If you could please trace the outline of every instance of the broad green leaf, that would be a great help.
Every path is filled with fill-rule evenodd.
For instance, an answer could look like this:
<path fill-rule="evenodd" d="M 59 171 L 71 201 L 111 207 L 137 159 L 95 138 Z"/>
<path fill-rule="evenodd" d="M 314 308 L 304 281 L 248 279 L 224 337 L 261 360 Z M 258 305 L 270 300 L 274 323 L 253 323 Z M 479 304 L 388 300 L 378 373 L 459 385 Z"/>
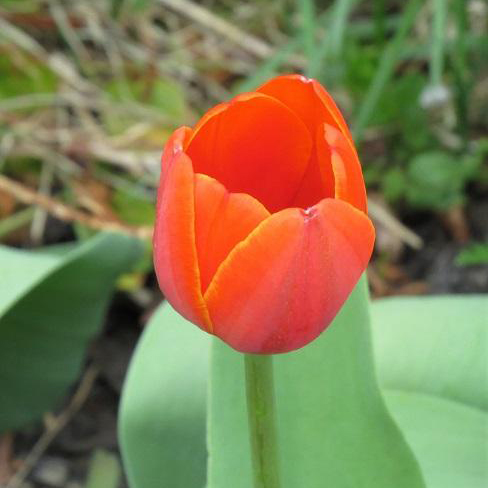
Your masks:
<path fill-rule="evenodd" d="M 374 302 L 372 308 L 375 354 L 387 404 L 419 460 L 429 488 L 481 488 L 486 486 L 486 418 L 478 405 L 486 405 L 486 358 L 487 301 L 485 297 L 454 297 L 386 299 Z M 204 487 L 206 357 L 208 350 L 208 336 L 176 314 L 168 305 L 164 305 L 153 317 L 134 356 L 123 397 L 120 426 L 122 449 L 132 488 Z M 374 423 L 358 429 L 354 440 L 345 442 L 336 432 L 355 409 L 366 415 L 371 412 L 371 404 L 377 403 L 376 394 L 372 399 L 357 385 L 355 400 L 346 406 L 341 402 L 342 390 L 333 390 L 333 384 L 351 379 L 351 367 L 369 363 L 364 354 L 364 330 L 349 348 L 337 346 L 338 338 L 332 338 L 330 358 L 323 358 L 321 352 L 324 345 L 310 346 L 296 353 L 276 357 L 280 369 L 278 402 L 287 404 L 289 419 L 313 417 L 307 430 L 292 429 L 283 445 L 293 443 L 301 448 L 286 468 L 286 477 L 297 463 L 307 463 L 310 469 L 323 469 L 318 459 L 308 458 L 305 449 L 311 439 L 319 439 L 323 446 L 334 444 L 334 457 L 344 456 L 344 451 L 356 448 L 358 435 L 384 430 Z M 210 469 L 215 475 L 216 463 L 222 463 L 232 456 L 235 462 L 227 468 L 221 465 L 222 475 L 218 481 L 225 486 L 239 487 L 239 479 L 249 475 L 250 459 L 247 437 L 242 424 L 234 422 L 235 410 L 242 412 L 244 398 L 243 385 L 236 389 L 234 374 L 237 354 L 219 342 L 213 353 L 231 359 L 220 370 L 217 386 L 212 376 L 212 390 L 218 387 L 222 397 L 211 396 L 210 410 L 221 426 L 230 426 L 219 433 L 214 427 L 209 431 L 211 446 L 218 442 L 225 451 L 213 451 L 210 456 Z M 340 338 L 339 325 L 348 328 L 347 320 L 360 312 L 345 309 L 319 341 L 333 334 Z M 316 362 L 310 375 L 295 370 L 302 354 L 313 347 Z M 334 422 L 321 437 L 316 431 L 331 410 L 335 410 Z M 350 486 L 360 487 L 353 479 L 355 459 L 345 466 Z M 365 455 L 365 463 L 391 458 L 389 453 L 376 459 L 377 453 L 373 449 Z M 340 362 L 349 364 L 341 369 L 337 380 L 329 378 L 331 370 L 336 371 Z M 294 386 L 293 393 L 284 398 L 285 381 Z M 280 416 L 280 431 L 297 425 L 295 420 L 287 425 Z M 324 396 L 328 400 L 322 411 L 317 413 L 316 405 Z M 313 399 L 307 409 L 301 408 L 299 398 Z M 282 365 L 287 356 L 296 356 L 286 369 Z M 314 387 L 317 376 L 324 391 Z M 309 478 L 295 486 L 308 487 Z M 208 484 L 208 488 L 217 488 L 221 485 Z M 230 366 L 233 372 L 224 375 Z M 395 481 L 390 486 L 402 486 Z"/>
<path fill-rule="evenodd" d="M 488 411 L 488 297 L 479 295 L 454 296 L 389 298 L 377 301 L 372 304 L 373 331 L 374 347 L 379 378 L 382 388 L 408 391 L 433 395 Z"/>
<path fill-rule="evenodd" d="M 32 252 L 20 251 L 14 248 L 3 246 L 0 249 L 0 318 L 18 301 L 59 265 L 62 258 L 55 253 L 43 252 Z"/>
<path fill-rule="evenodd" d="M 177 314 L 168 304 L 164 304 L 156 312 L 147 326 L 133 356 L 124 387 L 119 416 L 119 437 L 125 468 L 132 488 L 201 488 L 205 485 L 206 467 L 205 426 L 209 336 Z"/>
<path fill-rule="evenodd" d="M 412 447 L 419 461 L 428 488 L 486 488 L 488 481 L 488 416 L 482 410 L 436 396 L 404 391 L 385 390 L 385 397 L 387 404 L 404 433 L 407 440 Z"/>
<path fill-rule="evenodd" d="M 0 246 L 0 390 L 2 394 L 0 405 L 0 432 L 18 427 L 37 418 L 54 406 L 69 385 L 75 381 L 80 369 L 87 344 L 101 326 L 103 316 L 117 276 L 128 269 L 140 255 L 140 243 L 132 238 L 113 234 L 100 234 L 82 245 L 74 246 L 57 246 L 39 251 L 23 251 Z"/>
<path fill-rule="evenodd" d="M 387 299 L 374 302 L 372 308 L 375 353 L 380 382 L 384 388 L 387 403 L 418 458 L 429 488 L 485 488 L 488 482 L 488 349 L 488 296 L 463 296 L 417 297 Z"/>
<path fill-rule="evenodd" d="M 385 407 L 375 378 L 369 334 L 368 305 L 365 281 L 362 280 L 328 330 L 315 341 L 299 351 L 275 356 L 274 366 L 282 479 L 283 488 L 321 488 L 328 483 L 335 488 L 379 488 L 383 487 L 412 488 L 424 486 L 415 459 Z M 251 467 L 244 381 L 243 356 L 215 339 L 212 350 L 209 401 L 209 488 L 249 488 L 252 484 Z"/>

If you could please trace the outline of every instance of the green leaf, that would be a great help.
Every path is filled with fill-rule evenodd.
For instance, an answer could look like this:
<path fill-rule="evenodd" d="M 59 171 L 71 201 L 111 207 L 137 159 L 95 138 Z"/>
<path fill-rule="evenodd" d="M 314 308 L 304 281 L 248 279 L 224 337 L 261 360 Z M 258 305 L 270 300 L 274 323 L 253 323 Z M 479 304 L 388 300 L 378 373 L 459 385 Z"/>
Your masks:
<path fill-rule="evenodd" d="M 274 367 L 282 479 L 283 488 L 296 487 L 318 488 L 329 482 L 335 488 L 403 487 L 411 488 L 424 486 L 415 459 L 385 407 L 374 374 L 369 334 L 367 293 L 363 279 L 329 329 L 316 340 L 301 350 L 286 354 L 274 356 Z M 251 467 L 245 393 L 243 356 L 216 339 L 212 348 L 209 401 L 209 463 L 208 488 L 248 488 L 252 486 Z"/>
<path fill-rule="evenodd" d="M 423 472 L 428 488 L 486 488 L 488 479 L 487 439 L 488 431 L 488 421 L 486 413 L 471 407 L 434 396 L 410 392 L 386 390 L 385 395 L 387 404 L 403 431 L 407 440 L 414 450 Z"/>
<path fill-rule="evenodd" d="M 466 180 L 469 176 L 466 172 L 463 163 L 448 153 L 440 151 L 432 151 L 417 155 L 409 163 L 407 173 L 408 186 L 406 196 L 411 205 L 421 208 L 430 208 L 443 210 L 461 202 L 463 198 L 463 190 Z"/>
<path fill-rule="evenodd" d="M 485 442 L 487 429 L 485 411 L 488 403 L 486 362 L 488 302 L 486 297 L 451 297 L 386 299 L 372 303 L 374 341 L 379 377 L 389 407 L 419 459 L 429 488 L 480 488 L 486 486 Z M 123 394 L 120 429 L 122 449 L 132 488 L 158 488 L 163 483 L 176 488 L 202 487 L 205 482 L 205 391 L 209 337 L 182 318 L 165 304 L 153 317 L 135 354 Z M 346 457 L 343 465 L 348 477 L 353 477 L 361 457 L 350 460 L 361 436 L 387 436 L 378 424 L 385 415 L 381 405 L 382 416 L 372 424 L 360 425 L 352 440 L 336 434 L 339 429 L 350 429 L 344 422 L 358 419 L 351 412 L 367 417 L 373 410 L 371 404 L 378 404 L 377 394 L 366 394 L 360 382 L 354 385 L 354 401 L 346 403 L 342 396 L 351 392 L 352 371 L 361 367 L 368 377 L 368 341 L 364 331 L 353 335 L 347 332 L 351 322 L 361 312 L 353 309 L 350 301 L 338 317 L 336 322 L 318 341 L 298 352 L 276 357 L 278 381 L 278 401 L 287 408 L 280 412 L 279 426 L 282 437 L 284 429 L 291 429 L 283 443 L 288 452 L 298 445 L 296 455 L 286 468 L 286 476 L 292 476 L 297 467 L 308 465 L 311 471 L 325 469 L 306 449 L 312 441 L 333 450 L 334 458 Z M 240 355 L 218 341 L 214 346 L 212 369 L 219 368 L 212 376 L 210 406 L 213 425 L 209 432 L 211 447 L 218 443 L 222 451 L 212 451 L 210 458 L 211 477 L 220 484 L 208 484 L 209 488 L 225 486 L 244 486 L 249 475 L 250 457 L 243 408 L 245 398 L 241 377 L 236 378 L 236 369 L 242 369 Z M 366 465 L 379 463 L 392 462 L 402 447 L 379 457 L 373 443 L 363 459 Z M 318 428 L 326 422 L 330 412 L 334 412 L 334 422 L 323 431 Z M 314 487 L 305 473 L 302 481 L 294 486 Z M 310 362 L 311 373 L 299 366 L 305 359 Z M 308 429 L 299 432 L 296 419 L 308 425 Z M 323 479 L 334 480 L 334 488 L 339 477 L 335 472 Z M 343 335 L 350 336 L 351 344 L 339 344 Z M 389 486 L 401 486 L 402 475 Z M 388 419 L 385 424 L 390 432 L 396 432 Z M 362 487 L 352 479 L 349 486 Z M 310 402 L 307 409 L 300 408 L 305 401 Z M 373 486 L 381 486 L 375 477 Z M 416 486 L 406 480 L 405 486 Z M 355 304 L 364 308 L 365 302 Z"/>
<path fill-rule="evenodd" d="M 308 58 L 308 62 L 307 75 L 313 77 L 319 76 L 319 79 L 327 85 L 333 84 L 334 76 L 339 69 L 344 68 L 343 63 L 337 62 L 342 55 L 344 43 L 345 33 L 348 26 L 349 17 L 353 8 L 358 0 L 335 0 L 327 13 L 324 24 L 327 34 L 320 43 L 316 43 Z M 322 70 L 325 64 L 327 70 Z M 348 27 L 351 27 L 351 22 Z"/>
<path fill-rule="evenodd" d="M 385 389 L 387 403 L 418 458 L 429 488 L 484 488 L 488 479 L 488 469 L 486 445 L 488 430 L 488 370 L 486 363 L 488 348 L 488 298 L 484 296 L 466 296 L 416 297 L 387 299 L 374 302 L 372 308 L 374 340 L 380 384 Z"/>
<path fill-rule="evenodd" d="M 434 14 L 432 30 L 430 68 L 430 81 L 432 86 L 437 86 L 441 85 L 444 66 L 444 49 L 446 33 L 446 24 L 448 7 L 446 2 L 443 0 L 435 0 L 433 3 Z"/>
<path fill-rule="evenodd" d="M 166 303 L 156 311 L 147 326 L 133 356 L 124 387 L 119 416 L 119 434 L 122 453 L 131 488 L 158 488 L 164 486 L 175 488 L 199 488 L 204 486 L 206 474 L 206 430 L 205 426 L 208 360 L 210 336 L 185 320 Z"/>
<path fill-rule="evenodd" d="M 374 343 L 378 373 L 383 388 L 418 392 L 440 396 L 488 411 L 488 371 L 484 355 L 488 348 L 488 297 L 475 295 L 463 296 L 448 296 L 434 297 L 415 297 L 387 299 L 373 303 L 372 312 L 374 327 Z"/>
<path fill-rule="evenodd" d="M 0 432 L 18 427 L 39 417 L 54 406 L 68 387 L 75 381 L 79 372 L 87 344 L 98 330 L 117 276 L 130 267 L 140 253 L 140 243 L 132 238 L 113 234 L 101 234 L 81 245 L 63 245 L 36 251 L 26 251 L 0 246 L 0 365 L 0 390 L 2 394 L 0 405 Z"/>
<path fill-rule="evenodd" d="M 300 0 L 298 3 L 298 9 L 300 16 L 300 23 L 302 43 L 305 53 L 305 57 L 310 61 L 314 55 L 316 47 L 315 37 L 316 25 L 316 21 L 315 0 Z"/>
<path fill-rule="evenodd" d="M 462 266 L 469 266 L 484 265 L 488 264 L 488 243 L 476 243 L 472 244 L 461 251 L 457 256 L 455 261 L 457 265 Z"/>
<path fill-rule="evenodd" d="M 155 219 L 155 208 L 154 201 L 148 199 L 134 194 L 134 193 L 118 188 L 115 191 L 112 198 L 112 203 L 115 211 L 120 218 L 125 222 L 131 225 L 149 225 L 153 223 Z"/>

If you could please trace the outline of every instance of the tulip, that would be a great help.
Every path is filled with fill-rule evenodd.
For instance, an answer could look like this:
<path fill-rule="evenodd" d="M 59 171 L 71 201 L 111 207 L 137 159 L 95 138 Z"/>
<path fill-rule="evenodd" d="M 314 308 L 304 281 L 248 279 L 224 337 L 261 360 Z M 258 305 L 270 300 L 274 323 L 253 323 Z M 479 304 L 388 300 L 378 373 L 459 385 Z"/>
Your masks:
<path fill-rule="evenodd" d="M 159 284 L 167 300 L 184 317 L 241 352 L 261 354 L 280 353 L 298 349 L 316 338 L 331 323 L 367 266 L 373 249 L 374 229 L 367 215 L 366 193 L 360 164 L 350 132 L 340 112 L 331 97 L 317 81 L 298 75 L 288 75 L 272 79 L 254 92 L 242 94 L 209 110 L 193 129 L 183 127 L 176 130 L 168 141 L 163 152 L 154 237 L 154 261 Z"/>

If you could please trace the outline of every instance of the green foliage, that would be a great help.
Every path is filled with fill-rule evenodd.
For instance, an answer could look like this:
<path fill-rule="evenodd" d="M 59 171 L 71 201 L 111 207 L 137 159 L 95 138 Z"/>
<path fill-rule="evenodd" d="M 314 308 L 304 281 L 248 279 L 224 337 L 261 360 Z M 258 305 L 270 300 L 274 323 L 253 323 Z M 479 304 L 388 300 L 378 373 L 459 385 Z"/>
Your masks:
<path fill-rule="evenodd" d="M 428 488 L 485 488 L 488 477 L 486 458 L 486 435 L 488 428 L 488 417 L 486 413 L 459 403 L 422 393 L 393 390 L 385 392 L 385 399 L 396 420 L 405 434 L 407 440 L 418 457 Z"/>
<path fill-rule="evenodd" d="M 279 69 L 289 55 L 295 52 L 300 44 L 300 37 L 296 37 L 284 46 L 276 50 L 276 51 L 272 56 L 259 66 L 257 70 L 250 76 L 243 81 L 238 83 L 233 91 L 236 94 L 252 90 L 256 88 L 260 85 L 279 72 Z"/>
<path fill-rule="evenodd" d="M 456 158 L 449 153 L 438 151 L 434 151 L 418 155 L 409 162 L 406 176 L 407 180 L 406 196 L 410 204 L 415 207 L 439 210 L 444 210 L 450 207 L 463 202 L 464 195 L 463 191 L 466 183 L 473 175 L 473 166 L 460 158 Z"/>
<path fill-rule="evenodd" d="M 396 201 L 403 197 L 405 193 L 407 185 L 406 177 L 404 171 L 400 168 L 396 166 L 391 166 L 385 170 L 380 180 L 382 192 L 387 201 Z"/>
<path fill-rule="evenodd" d="M 390 131 L 396 130 L 401 136 L 401 141 L 396 139 L 393 144 L 400 146 L 403 151 L 415 152 L 426 149 L 433 140 L 431 135 L 425 110 L 420 106 L 420 96 L 426 81 L 423 75 L 416 73 L 406 74 L 391 81 L 389 89 L 385 90 L 378 102 L 377 107 L 371 117 L 371 125 L 388 127 Z M 397 148 L 393 148 L 393 154 L 401 153 Z"/>
<path fill-rule="evenodd" d="M 196 327 L 188 323 L 168 305 L 164 304 L 156 312 L 147 326 L 133 356 L 126 379 L 119 414 L 119 438 L 126 471 L 132 488 L 157 488 L 161 487 L 182 488 L 204 487 L 206 469 L 205 426 L 208 361 L 210 337 Z"/>
<path fill-rule="evenodd" d="M 145 225 L 150 226 L 154 223 L 156 216 L 155 206 L 153 201 L 143 196 L 139 196 L 132 192 L 118 188 L 114 192 L 112 199 L 112 205 L 114 210 L 121 220 L 133 226 Z M 130 275 L 125 275 L 124 287 L 133 289 L 137 282 L 129 278 L 140 277 L 140 273 L 150 273 L 153 267 L 153 262 L 152 245 L 150 241 L 144 242 L 144 251 L 140 259 L 134 268 L 136 272 L 136 276 Z"/>
<path fill-rule="evenodd" d="M 142 78 L 130 79 L 123 76 L 114 77 L 104 88 L 114 101 L 126 104 L 133 104 L 134 109 L 137 105 L 140 111 L 132 113 L 127 112 L 122 114 L 116 111 L 104 113 L 103 122 L 106 129 L 110 134 L 118 134 L 131 128 L 145 117 L 144 110 L 148 110 L 155 115 L 160 115 L 162 121 L 166 116 L 171 122 L 171 126 L 178 126 L 187 121 L 188 111 L 184 94 L 180 85 L 168 78 L 157 77 L 153 79 Z M 154 137 L 160 145 L 164 140 L 160 133 L 155 133 Z M 145 136 L 150 138 L 150 133 Z"/>
<path fill-rule="evenodd" d="M 411 208 L 438 211 L 444 211 L 455 205 L 464 203 L 466 197 L 465 190 L 468 182 L 475 181 L 480 185 L 484 185 L 482 164 L 486 148 L 482 142 L 474 152 L 456 156 L 448 152 L 436 150 L 421 153 L 411 158 L 405 168 L 392 164 L 385 168 L 380 165 L 373 166 L 365 171 L 367 183 L 380 185 L 383 194 L 388 201 L 395 202 L 404 198 Z"/>
<path fill-rule="evenodd" d="M 116 189 L 112 198 L 112 204 L 115 211 L 120 218 L 125 222 L 131 225 L 152 225 L 155 219 L 155 207 L 154 202 L 130 192 L 120 189 Z"/>
<path fill-rule="evenodd" d="M 484 265 L 488 264 L 488 243 L 476 243 L 469 246 L 464 249 L 457 255 L 456 260 L 456 264 L 460 266 L 469 266 Z"/>
<path fill-rule="evenodd" d="M 159 110 L 170 117 L 175 118 L 175 123 L 182 120 L 186 113 L 186 103 L 184 95 L 180 85 L 172 80 L 159 77 L 153 80 L 149 80 L 142 78 L 133 80 L 116 78 L 109 83 L 106 88 L 108 92 L 117 100 L 123 100 L 132 99 L 146 104 Z"/>
<path fill-rule="evenodd" d="M 380 300 L 372 303 L 373 341 L 379 381 L 388 406 L 418 458 L 429 488 L 483 488 L 486 481 L 485 444 L 488 381 L 485 363 L 488 327 L 488 298 L 480 296 L 401 298 Z M 146 329 L 133 359 L 124 390 L 120 419 L 120 432 L 125 464 L 128 471 L 132 488 L 156 488 L 163 486 L 191 488 L 205 485 L 205 448 L 206 374 L 210 339 L 206 334 L 187 322 L 165 304 L 157 312 Z M 373 383 L 362 334 L 350 334 L 351 323 L 340 323 L 355 314 L 347 309 L 318 341 L 300 351 L 276 357 L 277 391 L 280 412 L 279 427 L 285 457 L 283 467 L 292 480 L 308 463 L 311 471 L 340 469 L 341 461 L 337 459 L 344 451 L 357 449 L 362 436 L 368 432 L 373 439 L 389 437 L 384 431 L 366 426 L 355 431 L 352 440 L 337 433 L 349 431 L 350 413 L 356 411 L 366 417 L 378 403 L 377 394 L 366 394 L 365 385 Z M 245 438 L 246 422 L 243 417 L 242 358 L 223 344 L 215 342 L 213 346 L 210 388 L 209 468 L 214 480 L 227 486 L 239 486 L 240 478 L 249 475 L 249 453 Z M 331 448 L 332 458 L 328 467 L 314 460 L 310 451 L 320 441 L 324 455 Z M 353 370 L 361 367 L 364 380 L 355 385 L 355 400 L 347 401 Z M 362 459 L 353 458 L 344 468 L 348 476 L 353 476 Z M 348 482 L 335 472 L 328 479 L 337 483 Z M 324 422 L 334 409 L 338 415 L 325 427 Z M 379 486 L 378 479 L 386 474 L 376 471 L 373 486 Z M 314 475 L 308 472 L 298 485 L 310 487 L 302 481 Z M 375 422 L 385 422 L 384 412 Z M 347 348 L 344 336 L 349 336 L 351 343 Z M 335 391 L 333 386 L 341 384 L 340 391 Z M 348 484 L 356 488 L 369 485 Z M 362 422 L 355 415 L 352 422 Z M 208 488 L 218 488 L 210 481 Z M 306 361 L 311 369 L 303 370 Z M 321 351 L 329 347 L 327 356 Z M 344 343 L 338 348 L 341 335 Z M 399 455 L 393 449 L 390 456 Z M 390 486 L 400 486 L 396 480 Z M 373 458 L 375 442 L 370 453 Z M 380 462 L 390 459 L 389 454 Z"/>
<path fill-rule="evenodd" d="M 374 347 L 379 378 L 387 403 L 418 458 L 429 488 L 484 488 L 488 477 L 488 464 L 486 460 L 486 434 L 488 430 L 488 370 L 486 366 L 486 356 L 488 352 L 488 297 L 472 295 L 466 296 L 418 297 L 385 299 L 373 303 L 372 310 Z"/>
<path fill-rule="evenodd" d="M 301 19 L 302 43 L 307 59 L 312 59 L 316 46 L 315 38 L 316 28 L 316 19 L 315 4 L 314 0 L 302 0 L 297 3 Z"/>
<path fill-rule="evenodd" d="M 328 331 L 317 341 L 300 351 L 275 357 L 275 374 L 277 378 L 278 426 L 283 448 L 282 466 L 289 486 L 312 486 L 322 486 L 324 475 L 334 480 L 334 487 L 362 476 L 365 484 L 355 486 L 382 486 L 381 482 L 402 486 L 402 480 L 410 488 L 419 485 L 414 461 L 384 407 L 371 369 L 367 329 L 364 321 L 365 289 L 359 289 Z M 206 372 L 210 337 L 194 326 L 189 324 L 166 304 L 154 315 L 136 350 L 125 385 L 120 415 L 120 438 L 125 462 L 132 488 L 151 488 L 161 486 L 184 487 L 203 486 L 205 482 L 205 451 Z M 249 486 L 250 463 L 243 379 L 242 356 L 215 339 L 211 360 L 208 439 L 210 452 L 208 488 Z M 347 423 L 339 421 L 347 411 Z M 402 475 L 395 476 L 395 470 L 402 470 Z M 388 448 L 387 454 L 378 455 Z"/>
<path fill-rule="evenodd" d="M 19 61 L 15 64 L 12 59 L 6 56 L 0 56 L 0 99 L 5 98 L 36 93 L 51 93 L 56 90 L 57 82 L 56 77 L 52 71 L 44 65 L 26 58 Z"/>
<path fill-rule="evenodd" d="M 386 409 L 375 379 L 370 345 L 366 283 L 363 278 L 329 329 L 316 340 L 301 350 L 273 357 L 282 480 L 283 488 L 302 486 L 317 488 L 324 486 L 324 480 L 333 480 L 334 488 L 359 487 L 363 488 L 398 487 L 412 488 L 424 486 L 415 460 Z M 209 461 L 208 484 L 210 488 L 223 488 L 231 485 L 236 488 L 247 488 L 252 485 L 252 480 L 245 392 L 243 356 L 215 339 L 211 357 L 209 404 Z"/>
<path fill-rule="evenodd" d="M 376 72 L 369 86 L 365 97 L 358 110 L 354 128 L 354 132 L 356 139 L 361 140 L 363 132 L 369 123 L 370 119 L 390 80 L 397 62 L 400 56 L 402 46 L 407 35 L 416 18 L 418 12 L 423 2 L 420 0 L 409 0 L 403 10 L 400 23 L 392 39 L 382 53 Z"/>
<path fill-rule="evenodd" d="M 23 251 L 0 246 L 0 361 L 0 387 L 2 394 L 0 405 L 0 432 L 21 426 L 40 417 L 43 413 L 54 407 L 56 403 L 78 376 L 87 344 L 99 330 L 117 276 L 132 265 L 140 253 L 139 241 L 119 235 L 109 234 L 101 234 L 78 246 L 70 245 L 56 246 L 34 251 Z"/>

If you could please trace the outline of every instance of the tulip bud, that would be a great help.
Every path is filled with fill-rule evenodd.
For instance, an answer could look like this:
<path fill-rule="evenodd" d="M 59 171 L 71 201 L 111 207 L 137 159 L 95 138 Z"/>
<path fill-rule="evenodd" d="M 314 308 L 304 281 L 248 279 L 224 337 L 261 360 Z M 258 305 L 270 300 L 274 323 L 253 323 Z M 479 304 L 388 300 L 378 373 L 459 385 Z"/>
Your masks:
<path fill-rule="evenodd" d="M 297 75 L 273 78 L 254 92 L 241 95 L 208 111 L 193 129 L 183 127 L 175 131 L 167 143 L 163 154 L 154 237 L 154 261 L 159 284 L 166 298 L 180 314 L 206 331 L 215 335 L 239 351 L 250 353 L 279 353 L 298 349 L 316 338 L 333 320 L 368 264 L 374 244 L 374 229 L 367 215 L 366 193 L 360 164 L 351 135 L 340 112 L 330 96 L 318 82 Z"/>

